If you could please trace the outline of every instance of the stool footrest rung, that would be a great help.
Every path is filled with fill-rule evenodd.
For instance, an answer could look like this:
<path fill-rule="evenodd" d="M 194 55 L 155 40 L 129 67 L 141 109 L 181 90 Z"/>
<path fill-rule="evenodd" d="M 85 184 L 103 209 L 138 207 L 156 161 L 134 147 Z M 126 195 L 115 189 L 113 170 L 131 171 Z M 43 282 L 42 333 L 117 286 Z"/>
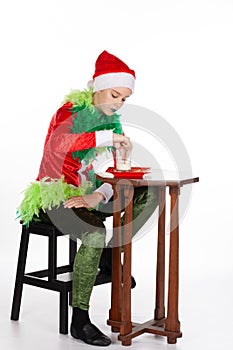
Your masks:
<path fill-rule="evenodd" d="M 57 280 L 49 281 L 45 280 L 41 280 L 40 278 L 35 277 L 31 277 L 27 275 L 26 274 L 23 278 L 23 283 L 26 284 L 42 288 L 56 291 L 61 292 L 66 292 L 71 291 L 72 287 L 72 281 L 67 282 Z"/>
<path fill-rule="evenodd" d="M 40 270 L 32 272 L 27 273 L 24 275 L 28 276 L 32 276 L 34 277 L 41 278 L 48 277 L 49 273 L 49 270 L 47 269 L 43 269 L 45 270 Z M 57 267 L 56 272 L 57 275 L 62 274 L 68 272 L 72 272 L 72 269 L 70 265 L 63 265 L 65 266 L 61 266 Z"/>

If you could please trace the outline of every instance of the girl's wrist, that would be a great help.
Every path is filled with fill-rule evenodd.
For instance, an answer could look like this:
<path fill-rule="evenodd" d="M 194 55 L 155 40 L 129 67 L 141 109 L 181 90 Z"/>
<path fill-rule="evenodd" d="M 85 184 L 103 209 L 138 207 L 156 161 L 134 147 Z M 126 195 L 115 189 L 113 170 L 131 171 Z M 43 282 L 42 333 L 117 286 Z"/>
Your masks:
<path fill-rule="evenodd" d="M 95 192 L 99 197 L 101 202 L 102 201 L 105 199 L 105 198 L 103 194 L 103 193 L 96 191 Z"/>

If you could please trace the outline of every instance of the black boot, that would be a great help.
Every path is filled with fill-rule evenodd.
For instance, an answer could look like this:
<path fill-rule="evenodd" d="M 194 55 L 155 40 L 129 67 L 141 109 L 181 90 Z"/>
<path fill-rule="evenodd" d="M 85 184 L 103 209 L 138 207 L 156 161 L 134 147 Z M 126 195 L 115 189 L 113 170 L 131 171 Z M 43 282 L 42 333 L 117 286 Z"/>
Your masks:
<path fill-rule="evenodd" d="M 112 274 L 112 248 L 104 248 L 100 259 L 99 268 L 100 270 L 96 280 L 96 284 L 102 284 L 97 282 L 99 281 L 105 281 L 104 283 L 108 282 L 112 280 L 111 276 Z M 131 287 L 132 289 L 136 286 L 136 282 L 133 276 L 131 276 Z"/>
<path fill-rule="evenodd" d="M 90 345 L 101 346 L 107 346 L 111 344 L 111 342 L 110 338 L 103 334 L 96 326 L 91 323 L 88 312 L 77 307 L 73 307 L 73 312 L 70 332 L 73 337 L 77 339 L 79 339 Z"/>

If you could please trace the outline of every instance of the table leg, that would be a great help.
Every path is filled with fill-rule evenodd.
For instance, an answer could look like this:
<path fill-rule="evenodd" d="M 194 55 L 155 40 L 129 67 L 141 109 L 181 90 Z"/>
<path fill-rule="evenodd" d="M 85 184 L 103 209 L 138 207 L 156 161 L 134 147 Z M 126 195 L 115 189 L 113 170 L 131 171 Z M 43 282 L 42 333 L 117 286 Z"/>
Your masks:
<path fill-rule="evenodd" d="M 159 188 L 159 209 L 158 228 L 158 232 L 157 255 L 157 260 L 156 283 L 156 304 L 154 314 L 154 320 L 162 320 L 165 316 L 164 296 L 165 286 L 165 225 L 166 203 L 166 187 L 164 186 Z"/>
<path fill-rule="evenodd" d="M 125 209 L 124 236 L 124 247 L 123 270 L 123 275 L 122 298 L 122 305 L 121 322 L 119 340 L 121 336 L 123 336 L 132 332 L 131 309 L 131 270 L 132 248 L 132 217 L 133 195 L 134 190 L 133 186 L 126 186 L 124 189 L 124 194 L 126 206 Z M 122 345 L 131 345 L 132 342 L 130 338 L 129 340 L 122 340 Z"/>
<path fill-rule="evenodd" d="M 168 307 L 167 318 L 165 322 L 165 330 L 167 331 L 180 332 L 180 323 L 178 319 L 178 295 L 179 273 L 179 228 L 178 205 L 178 201 L 180 189 L 179 186 L 173 186 L 169 188 L 169 192 L 171 199 L 170 224 L 170 241 L 169 264 L 169 273 L 168 296 Z M 176 337 L 168 337 L 167 340 L 169 344 L 175 344 L 177 339 Z"/>
<path fill-rule="evenodd" d="M 121 310 L 122 288 L 122 279 L 121 256 L 121 251 L 122 247 L 121 234 L 121 193 L 117 186 L 113 186 L 114 191 L 113 214 L 113 237 L 112 260 L 112 276 L 111 299 L 111 308 L 109 312 L 109 319 L 107 322 L 111 327 L 112 332 L 120 332 L 121 314 Z"/>

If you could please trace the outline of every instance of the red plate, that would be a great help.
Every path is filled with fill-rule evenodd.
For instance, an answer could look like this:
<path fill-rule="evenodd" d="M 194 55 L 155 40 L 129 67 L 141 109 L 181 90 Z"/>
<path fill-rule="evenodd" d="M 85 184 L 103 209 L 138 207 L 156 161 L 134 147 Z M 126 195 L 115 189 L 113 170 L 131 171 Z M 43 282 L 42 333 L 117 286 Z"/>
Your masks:
<path fill-rule="evenodd" d="M 138 179 L 142 179 L 144 174 L 149 173 L 150 173 L 151 169 L 150 167 L 132 167 L 131 170 L 127 171 L 119 171 L 117 170 L 113 167 L 109 167 L 106 171 L 111 173 L 115 175 L 113 176 L 116 178 L 125 178 Z"/>

